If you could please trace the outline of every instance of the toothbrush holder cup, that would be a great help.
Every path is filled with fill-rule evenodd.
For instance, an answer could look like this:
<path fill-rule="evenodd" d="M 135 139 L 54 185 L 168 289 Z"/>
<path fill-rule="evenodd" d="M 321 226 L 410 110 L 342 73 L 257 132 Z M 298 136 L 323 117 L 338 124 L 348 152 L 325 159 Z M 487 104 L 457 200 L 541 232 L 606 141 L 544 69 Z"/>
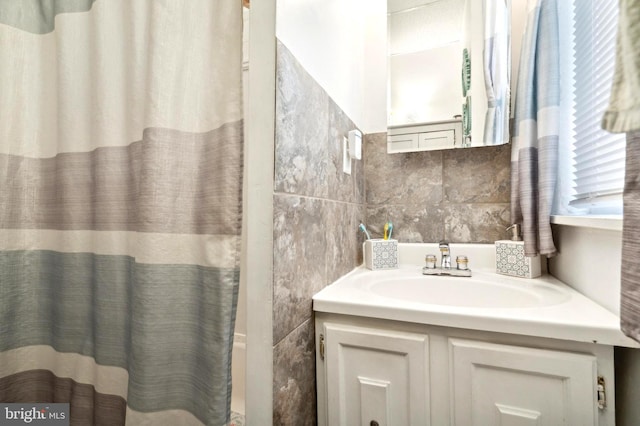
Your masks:
<path fill-rule="evenodd" d="M 371 270 L 395 269 L 398 268 L 398 241 L 393 239 L 383 240 L 385 239 L 370 239 L 365 241 L 363 246 L 365 266 Z"/>

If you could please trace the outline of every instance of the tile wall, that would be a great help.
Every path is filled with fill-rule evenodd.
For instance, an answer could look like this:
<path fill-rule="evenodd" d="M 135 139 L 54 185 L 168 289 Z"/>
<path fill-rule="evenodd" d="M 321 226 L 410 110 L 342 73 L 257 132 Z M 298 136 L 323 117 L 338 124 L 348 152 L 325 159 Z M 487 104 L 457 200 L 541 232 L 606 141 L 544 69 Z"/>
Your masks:
<path fill-rule="evenodd" d="M 386 154 L 386 133 L 365 135 L 365 166 L 367 215 L 367 226 L 378 237 L 386 220 L 394 223 L 394 236 L 401 242 L 434 242 L 444 239 L 456 243 L 492 243 L 507 236 L 504 230 L 510 223 L 510 157 L 511 145 L 424 152 L 393 154 Z"/>
<path fill-rule="evenodd" d="M 273 337 L 274 347 L 274 425 L 310 425 L 316 422 L 314 329 L 311 296 L 362 262 L 360 246 L 364 240 L 357 230 L 358 224 L 366 220 L 363 161 L 353 161 L 351 176 L 342 173 L 342 140 L 355 126 L 311 76 L 303 69 L 284 45 L 278 42 L 277 50 L 274 223 Z"/>

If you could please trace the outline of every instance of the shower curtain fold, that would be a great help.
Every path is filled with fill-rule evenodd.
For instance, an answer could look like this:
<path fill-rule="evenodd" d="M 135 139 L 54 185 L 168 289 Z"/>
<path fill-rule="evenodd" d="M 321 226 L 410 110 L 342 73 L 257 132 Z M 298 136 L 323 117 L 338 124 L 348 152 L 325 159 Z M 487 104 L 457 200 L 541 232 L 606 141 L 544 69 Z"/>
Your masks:
<path fill-rule="evenodd" d="M 32 0 L 17 11 L 15 2 L 0 2 L 0 224 L 0 403 L 70 402 L 72 424 L 225 425 L 230 419 L 231 356 L 239 278 L 243 143 L 242 90 L 242 10 L 239 1 L 177 0 Z"/>
<path fill-rule="evenodd" d="M 484 39 L 483 62 L 486 94 L 488 103 L 484 126 L 484 145 L 501 145 L 509 142 L 510 85 L 510 66 L 511 62 L 510 47 L 510 23 L 509 8 L 504 0 L 483 0 L 484 30 Z"/>

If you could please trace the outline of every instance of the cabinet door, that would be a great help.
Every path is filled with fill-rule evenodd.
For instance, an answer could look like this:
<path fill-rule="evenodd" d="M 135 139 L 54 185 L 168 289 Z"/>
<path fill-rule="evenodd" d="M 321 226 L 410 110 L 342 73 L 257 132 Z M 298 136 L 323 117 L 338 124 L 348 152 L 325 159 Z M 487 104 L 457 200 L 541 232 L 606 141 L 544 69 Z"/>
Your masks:
<path fill-rule="evenodd" d="M 415 151 L 419 144 L 419 139 L 418 134 L 415 133 L 411 134 L 404 134 L 392 135 L 388 136 L 387 142 L 388 146 L 388 152 L 392 153 L 399 152 L 406 152 Z"/>
<path fill-rule="evenodd" d="M 493 425 L 508 426 L 582 426 L 597 425 L 596 390 L 597 371 L 595 357 L 591 355 L 529 348 L 455 339 L 449 339 L 449 346 L 453 425 L 466 426 L 489 426 Z"/>
<path fill-rule="evenodd" d="M 365 328 L 325 323 L 325 368 L 327 379 L 327 424 L 333 426 L 352 426 L 429 425 L 428 392 L 428 336 L 409 333 L 377 330 Z"/>
<path fill-rule="evenodd" d="M 427 132 L 419 134 L 418 143 L 418 148 L 422 150 L 425 149 L 444 149 L 451 148 L 455 147 L 455 134 L 453 129 L 447 130 Z"/>

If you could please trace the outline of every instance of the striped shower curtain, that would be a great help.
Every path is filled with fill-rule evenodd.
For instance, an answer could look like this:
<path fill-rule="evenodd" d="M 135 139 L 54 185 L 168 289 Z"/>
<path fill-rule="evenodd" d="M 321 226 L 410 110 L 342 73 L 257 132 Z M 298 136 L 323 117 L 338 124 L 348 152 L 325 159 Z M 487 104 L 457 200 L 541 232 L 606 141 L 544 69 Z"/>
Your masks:
<path fill-rule="evenodd" d="M 228 421 L 230 401 L 230 361 L 238 286 L 241 216 L 242 136 L 241 94 L 242 34 L 241 1 L 235 0 L 0 0 L 0 403 L 70 402 L 71 425 L 223 425 Z"/>
<path fill-rule="evenodd" d="M 528 0 L 526 27 L 522 42 L 519 72 L 515 97 L 511 168 L 511 223 L 522 223 L 525 256 L 534 256 L 539 254 L 551 257 L 557 253 L 551 230 L 550 217 L 557 176 L 559 132 L 560 78 L 559 55 L 559 29 L 556 0 Z"/>

